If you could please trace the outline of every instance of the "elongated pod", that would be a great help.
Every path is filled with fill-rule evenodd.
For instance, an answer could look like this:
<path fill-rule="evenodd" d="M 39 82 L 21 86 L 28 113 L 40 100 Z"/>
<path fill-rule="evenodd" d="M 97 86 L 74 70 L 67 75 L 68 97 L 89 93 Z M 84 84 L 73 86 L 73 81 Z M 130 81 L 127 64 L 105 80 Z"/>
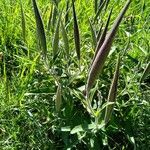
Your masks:
<path fill-rule="evenodd" d="M 39 12 L 39 10 L 37 6 L 36 0 L 32 0 L 34 11 L 36 21 L 37 31 L 39 38 L 38 36 L 42 49 L 43 55 L 46 61 L 47 53 L 47 45 L 45 32 L 43 22 L 41 16 Z"/>
<path fill-rule="evenodd" d="M 107 57 L 111 48 L 111 47 L 113 40 L 118 28 L 121 21 L 125 13 L 128 8 L 131 1 L 132 0 L 128 0 L 121 12 L 114 23 L 111 30 L 105 39 L 105 40 L 102 45 L 97 54 L 91 67 L 90 66 L 90 71 L 89 71 L 87 83 L 86 90 L 87 96 L 94 83 L 97 78 L 97 77 L 101 72 Z"/>
<path fill-rule="evenodd" d="M 74 2 L 74 0 L 72 0 L 72 5 L 73 13 L 74 27 L 74 34 L 75 46 L 78 60 L 80 60 L 80 40 L 79 31 L 77 19 L 76 14 Z"/>
<path fill-rule="evenodd" d="M 117 61 L 116 68 L 113 79 L 111 85 L 110 90 L 109 88 L 108 100 L 107 98 L 108 102 L 115 102 L 116 101 L 117 89 L 118 82 L 119 76 L 119 72 L 120 60 L 120 56 L 119 56 Z M 113 113 L 114 104 L 110 104 L 112 105 L 108 105 L 106 108 L 105 115 L 104 121 L 105 119 L 105 123 L 106 125 L 109 121 L 111 117 L 112 111 Z"/>

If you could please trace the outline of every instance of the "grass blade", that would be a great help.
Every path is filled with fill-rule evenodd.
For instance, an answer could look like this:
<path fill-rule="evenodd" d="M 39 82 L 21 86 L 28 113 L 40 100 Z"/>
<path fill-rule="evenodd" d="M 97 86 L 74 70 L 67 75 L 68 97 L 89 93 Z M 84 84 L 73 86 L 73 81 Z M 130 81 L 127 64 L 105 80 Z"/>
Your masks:
<path fill-rule="evenodd" d="M 98 42 L 99 40 L 102 32 L 103 24 L 104 23 L 102 23 L 99 30 L 97 34 L 97 38 L 96 36 Z"/>
<path fill-rule="evenodd" d="M 150 73 L 150 62 L 149 62 L 146 67 L 144 71 L 140 80 L 140 84 Z"/>
<path fill-rule="evenodd" d="M 109 91 L 108 98 L 108 102 L 115 102 L 116 101 L 117 89 L 118 82 L 119 76 L 119 72 L 120 60 L 120 56 L 119 56 L 117 61 L 115 73 L 113 78 L 111 86 Z M 112 112 L 114 107 L 114 104 L 110 104 L 112 105 L 108 105 L 106 108 L 105 114 L 105 118 L 104 121 L 105 119 L 105 123 L 106 125 L 109 121 L 111 117 Z"/>
<path fill-rule="evenodd" d="M 94 18 L 94 23 L 96 21 L 102 10 L 105 4 L 106 0 L 102 2 L 102 5 L 101 3 Z"/>
<path fill-rule="evenodd" d="M 92 36 L 93 45 L 93 49 L 95 49 L 97 41 L 96 34 L 92 25 L 91 21 L 89 20 L 90 27 Z"/>
<path fill-rule="evenodd" d="M 106 11 L 109 4 L 110 0 L 106 0 L 105 11 Z"/>
<path fill-rule="evenodd" d="M 22 33 L 24 42 L 26 42 L 26 25 L 24 12 L 22 4 L 22 0 L 20 0 L 21 13 L 22 25 Z"/>
<path fill-rule="evenodd" d="M 53 14 L 52 17 L 52 23 L 53 29 L 54 29 L 56 21 L 57 13 L 58 15 L 58 9 L 57 11 L 58 6 L 56 5 L 54 5 L 53 13 L 51 14 Z"/>
<path fill-rule="evenodd" d="M 47 27 L 47 32 L 49 33 L 52 21 L 53 8 L 53 4 L 51 7 L 49 19 Z"/>
<path fill-rule="evenodd" d="M 67 0 L 66 9 L 65 20 L 65 24 L 66 26 L 69 20 L 69 0 Z"/>
<path fill-rule="evenodd" d="M 101 72 L 105 62 L 110 50 L 113 40 L 114 37 L 116 33 L 120 23 L 125 13 L 128 8 L 131 1 L 132 0 L 128 0 L 124 7 L 117 18 L 113 25 L 111 30 L 107 36 L 103 44 L 97 54 L 95 60 L 94 58 L 94 62 L 93 62 L 89 72 L 87 83 L 87 87 L 86 88 L 87 94 L 89 94 L 89 92 L 93 85 L 97 77 L 100 73 Z"/>
<path fill-rule="evenodd" d="M 96 0 L 94 0 L 94 5 L 95 15 L 97 11 L 97 9 L 98 5 L 97 7 L 98 1 Z"/>
<path fill-rule="evenodd" d="M 34 11 L 36 21 L 37 31 L 39 38 L 38 36 L 41 45 L 43 54 L 45 60 L 46 62 L 47 54 L 47 46 L 45 32 L 43 23 L 39 10 L 37 6 L 36 0 L 32 0 Z"/>
<path fill-rule="evenodd" d="M 61 16 L 61 12 L 60 15 L 58 19 L 55 31 L 54 35 L 53 44 L 53 60 L 55 60 L 57 56 L 59 47 L 59 31 Z"/>
<path fill-rule="evenodd" d="M 78 60 L 80 60 L 80 41 L 79 30 L 77 20 L 75 8 L 74 4 L 74 0 L 72 0 L 72 5 L 73 13 L 74 27 L 74 34 L 75 46 Z"/>
<path fill-rule="evenodd" d="M 64 45 L 67 58 L 68 60 L 69 58 L 69 43 L 67 33 L 62 21 L 61 22 L 62 36 L 64 41 Z"/>

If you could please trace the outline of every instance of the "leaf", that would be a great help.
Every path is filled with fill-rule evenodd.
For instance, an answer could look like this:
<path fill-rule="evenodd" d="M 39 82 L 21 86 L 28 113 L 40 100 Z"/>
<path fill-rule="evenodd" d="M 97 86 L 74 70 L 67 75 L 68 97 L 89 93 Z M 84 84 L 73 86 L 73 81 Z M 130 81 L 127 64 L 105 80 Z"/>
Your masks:
<path fill-rule="evenodd" d="M 36 0 L 32 0 L 34 11 L 36 22 L 38 36 L 40 43 L 42 47 L 43 55 L 46 62 L 47 54 L 47 45 L 45 33 L 44 28 L 43 22 L 39 12 L 39 10 L 37 6 Z"/>
<path fill-rule="evenodd" d="M 72 4 L 73 14 L 74 28 L 74 38 L 76 51 L 78 60 L 80 60 L 80 40 L 79 31 L 77 19 L 76 14 L 74 3 L 74 0 L 72 0 Z"/>
<path fill-rule="evenodd" d="M 56 19 L 58 12 L 57 7 L 59 6 L 57 4 L 55 5 L 54 6 L 53 12 L 52 15 L 53 13 L 52 18 L 52 26 L 54 29 L 56 21 L 58 19 Z"/>
<path fill-rule="evenodd" d="M 94 0 L 94 5 L 95 15 L 97 11 L 97 9 L 98 5 L 97 7 L 98 1 L 96 0 Z"/>
<path fill-rule="evenodd" d="M 90 27 L 92 36 L 93 45 L 93 49 L 95 49 L 97 41 L 96 36 L 96 34 L 92 25 L 91 21 L 89 20 Z"/>
<path fill-rule="evenodd" d="M 52 4 L 50 12 L 49 19 L 47 27 L 47 32 L 49 33 L 52 20 L 53 10 L 53 6 Z"/>
<path fill-rule="evenodd" d="M 22 0 L 20 0 L 21 13 L 22 25 L 22 33 L 24 42 L 26 42 L 26 24 L 24 12 L 22 4 Z"/>
<path fill-rule="evenodd" d="M 97 41 L 98 41 L 101 35 L 102 29 L 103 27 L 103 23 L 102 23 L 99 30 L 97 34 Z"/>
<path fill-rule="evenodd" d="M 57 24 L 54 35 L 53 42 L 53 59 L 55 60 L 58 53 L 59 45 L 59 30 L 61 18 L 61 13 L 60 13 Z"/>
<path fill-rule="evenodd" d="M 71 131 L 71 130 L 70 126 L 65 126 L 67 127 L 61 127 L 61 131 L 64 132 L 66 132 Z"/>
<path fill-rule="evenodd" d="M 69 20 L 69 0 L 67 0 L 66 5 L 66 9 L 65 20 L 65 24 L 66 26 Z"/>
<path fill-rule="evenodd" d="M 107 10 L 108 5 L 110 1 L 111 0 L 106 0 L 105 11 Z"/>
<path fill-rule="evenodd" d="M 66 54 L 67 58 L 68 60 L 70 56 L 69 55 L 69 43 L 67 33 L 62 21 L 61 22 L 62 36 L 63 36 L 64 44 Z"/>
<path fill-rule="evenodd" d="M 100 5 L 94 18 L 94 23 L 96 21 L 102 10 L 105 4 L 106 0 L 104 0 L 102 4 Z"/>
<path fill-rule="evenodd" d="M 103 123 L 98 125 L 94 123 L 90 123 L 92 124 L 84 124 L 76 126 L 72 129 L 70 133 L 72 134 L 76 134 L 76 133 L 85 131 L 95 129 L 100 129 L 104 127 L 104 124 Z"/>

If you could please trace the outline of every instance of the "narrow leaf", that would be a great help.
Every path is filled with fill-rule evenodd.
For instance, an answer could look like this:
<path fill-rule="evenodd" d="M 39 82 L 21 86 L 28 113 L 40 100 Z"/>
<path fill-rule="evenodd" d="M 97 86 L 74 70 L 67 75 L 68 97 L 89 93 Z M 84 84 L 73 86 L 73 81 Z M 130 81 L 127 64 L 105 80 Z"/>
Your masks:
<path fill-rule="evenodd" d="M 102 10 L 105 4 L 106 0 L 104 1 L 103 1 L 101 5 L 100 5 L 94 18 L 94 23 L 96 21 Z"/>
<path fill-rule="evenodd" d="M 101 36 L 103 25 L 103 23 L 102 23 L 99 30 L 97 34 L 97 40 L 98 42 Z"/>
<path fill-rule="evenodd" d="M 72 5 L 73 13 L 74 27 L 74 34 L 75 46 L 78 60 L 80 60 L 80 43 L 79 30 L 77 20 L 75 8 L 74 3 L 74 1 L 72 0 Z"/>
<path fill-rule="evenodd" d="M 53 8 L 53 4 L 51 7 L 49 19 L 47 27 L 47 32 L 49 33 L 52 21 Z"/>
<path fill-rule="evenodd" d="M 57 7 L 59 6 L 55 5 L 54 6 L 53 12 L 52 15 L 53 13 L 52 18 L 52 27 L 54 28 L 55 27 L 56 19 L 58 12 Z"/>
<path fill-rule="evenodd" d="M 116 101 L 117 89 L 118 81 L 119 77 L 119 73 L 120 59 L 120 55 L 118 58 L 115 72 L 112 82 L 109 92 L 108 97 L 108 102 L 115 102 Z M 114 104 L 110 105 L 109 104 L 106 108 L 105 114 L 105 118 L 104 121 L 105 119 L 105 123 L 106 125 L 109 121 L 111 117 L 112 112 L 114 107 Z"/>
<path fill-rule="evenodd" d="M 43 55 L 46 62 L 47 52 L 47 46 L 45 33 L 44 28 L 43 22 L 39 12 L 39 10 L 37 6 L 36 0 L 32 0 L 34 11 L 36 22 L 38 36 L 42 49 Z"/>
<path fill-rule="evenodd" d="M 92 25 L 91 21 L 89 20 L 90 27 L 92 36 L 93 45 L 93 49 L 95 49 L 97 41 L 96 36 L 96 34 Z"/>
<path fill-rule="evenodd" d="M 64 44 L 66 55 L 68 60 L 69 58 L 69 43 L 67 33 L 62 21 L 61 22 L 62 36 L 63 36 Z"/>
<path fill-rule="evenodd" d="M 94 0 L 94 5 L 95 15 L 97 11 L 97 9 L 98 5 L 97 7 L 98 1 L 96 0 Z"/>
<path fill-rule="evenodd" d="M 26 25 L 24 12 L 22 4 L 22 0 L 20 0 L 21 13 L 22 25 L 22 33 L 24 42 L 26 42 Z"/>
<path fill-rule="evenodd" d="M 66 7 L 65 22 L 65 24 L 66 26 L 69 20 L 69 0 L 67 0 L 66 4 L 67 2 Z"/>
<path fill-rule="evenodd" d="M 61 17 L 61 12 L 60 15 L 58 19 L 57 25 L 55 30 L 53 42 L 53 59 L 55 60 L 58 53 L 59 45 L 59 29 Z"/>
<path fill-rule="evenodd" d="M 111 0 L 106 0 L 105 11 L 107 10 L 108 5 L 110 1 Z"/>
<path fill-rule="evenodd" d="M 128 8 L 131 1 L 132 0 L 128 0 L 121 12 L 117 18 L 111 30 L 107 36 L 99 51 L 98 52 L 90 69 L 87 82 L 87 88 L 86 86 L 87 90 L 86 88 L 87 94 L 88 94 L 94 83 L 97 78 L 97 77 L 100 73 L 101 72 L 107 57 L 111 48 L 111 47 L 113 40 L 114 37 L 116 33 L 120 23 L 125 13 Z"/>

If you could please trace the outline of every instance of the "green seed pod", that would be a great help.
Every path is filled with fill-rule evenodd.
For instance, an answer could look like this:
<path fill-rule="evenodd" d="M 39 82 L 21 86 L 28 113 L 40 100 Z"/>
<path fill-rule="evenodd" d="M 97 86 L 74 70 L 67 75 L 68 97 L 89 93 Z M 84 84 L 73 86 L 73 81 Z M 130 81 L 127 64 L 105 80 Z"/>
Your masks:
<path fill-rule="evenodd" d="M 108 98 L 108 102 L 115 102 L 116 100 L 117 91 L 117 87 L 119 76 L 119 72 L 120 60 L 120 56 L 119 56 L 117 61 L 116 68 L 112 82 L 111 86 L 109 90 Z M 105 119 L 105 123 L 106 125 L 109 121 L 111 117 L 112 112 L 114 107 L 114 104 L 110 104 L 112 105 L 108 105 L 106 108 L 105 114 L 105 118 L 104 121 Z"/>
<path fill-rule="evenodd" d="M 55 103 L 55 107 L 57 112 L 59 112 L 61 107 L 62 102 L 61 89 L 61 85 L 59 84 L 57 89 Z"/>
<path fill-rule="evenodd" d="M 39 12 L 39 10 L 37 6 L 36 0 L 32 0 L 34 11 L 36 22 L 38 36 L 42 49 L 43 55 L 46 62 L 47 54 L 47 45 L 45 33 L 43 22 L 41 16 Z"/>

